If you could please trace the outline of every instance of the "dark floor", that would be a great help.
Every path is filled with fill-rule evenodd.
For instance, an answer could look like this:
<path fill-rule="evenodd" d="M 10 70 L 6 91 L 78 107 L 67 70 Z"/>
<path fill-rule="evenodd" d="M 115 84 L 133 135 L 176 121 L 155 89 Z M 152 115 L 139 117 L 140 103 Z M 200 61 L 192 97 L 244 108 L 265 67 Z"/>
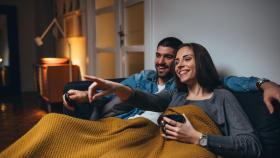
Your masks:
<path fill-rule="evenodd" d="M 0 96 L 0 151 L 1 151 L 11 144 L 23 135 L 39 121 L 41 117 L 45 115 L 47 113 L 44 109 L 37 93 L 23 93 L 23 94 L 15 96 L 5 96 L 7 97 Z"/>

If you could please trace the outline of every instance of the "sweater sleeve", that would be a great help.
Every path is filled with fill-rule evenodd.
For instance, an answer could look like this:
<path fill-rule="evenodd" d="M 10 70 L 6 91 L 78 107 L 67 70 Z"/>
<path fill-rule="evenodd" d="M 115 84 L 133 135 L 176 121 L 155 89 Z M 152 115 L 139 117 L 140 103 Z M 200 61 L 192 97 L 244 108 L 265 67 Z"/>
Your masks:
<path fill-rule="evenodd" d="M 127 102 L 133 106 L 141 109 L 144 110 L 152 111 L 161 112 L 165 111 L 172 99 L 173 92 L 171 91 L 164 90 L 159 93 L 155 94 L 150 93 L 142 91 L 137 89 L 133 89 L 133 93 L 132 94 L 126 102 Z"/>
<path fill-rule="evenodd" d="M 243 110 L 235 97 L 229 91 L 223 90 L 224 99 L 224 103 L 220 108 L 219 117 L 225 117 L 225 127 L 227 131 L 224 136 L 210 135 L 208 137 L 208 148 L 214 152 L 223 156 L 228 157 L 260 157 L 262 152 L 262 147 L 260 142 L 256 135 L 250 122 L 247 116 Z"/>

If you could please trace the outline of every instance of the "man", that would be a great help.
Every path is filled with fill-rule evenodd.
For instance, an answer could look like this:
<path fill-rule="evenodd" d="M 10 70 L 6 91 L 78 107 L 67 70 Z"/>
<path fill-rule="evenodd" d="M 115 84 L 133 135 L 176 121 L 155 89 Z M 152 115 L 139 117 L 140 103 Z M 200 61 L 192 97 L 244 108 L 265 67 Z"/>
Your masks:
<path fill-rule="evenodd" d="M 145 70 L 137 74 L 132 75 L 125 80 L 120 83 L 135 88 L 141 89 L 148 92 L 153 93 L 159 92 L 164 89 L 170 90 L 175 88 L 175 83 L 173 77 L 174 66 L 173 65 L 175 55 L 177 48 L 183 43 L 178 39 L 173 37 L 169 37 L 160 41 L 158 45 L 156 54 L 155 63 L 156 71 L 152 70 Z M 96 119 L 101 115 L 101 117 L 112 116 L 117 116 L 120 118 L 127 119 L 127 118 L 136 114 L 142 113 L 144 111 L 137 109 L 129 109 L 129 106 L 125 105 L 121 106 L 122 105 L 113 105 L 119 103 L 118 99 L 115 98 L 104 106 L 99 103 L 93 103 L 95 107 L 100 107 L 98 108 L 94 108 L 93 113 L 91 119 Z M 82 109 L 91 109 L 89 108 L 80 107 L 83 106 L 79 104 L 78 111 L 66 103 L 64 98 L 64 106 L 65 104 L 64 113 L 72 116 L 81 117 L 85 118 L 89 114 L 85 114 L 85 110 L 79 110 Z M 70 99 L 74 100 L 80 103 L 88 100 L 85 100 L 87 95 L 87 91 L 82 91 L 70 90 L 68 91 Z M 100 112 L 104 114 L 98 114 L 97 114 L 101 107 L 103 109 L 109 109 L 106 107 L 113 107 L 110 112 L 106 111 L 107 112 Z"/>
<path fill-rule="evenodd" d="M 104 117 L 114 116 L 119 118 L 126 119 L 137 117 L 145 117 L 153 121 L 157 118 L 159 114 L 152 112 L 148 112 L 134 108 L 132 108 L 128 105 L 122 105 L 117 97 L 112 96 L 108 98 L 103 98 L 98 102 L 90 103 L 93 105 L 88 105 L 88 97 L 87 92 L 91 90 L 92 86 L 89 86 L 88 91 L 69 90 L 66 99 L 67 97 L 68 103 L 65 99 L 65 95 L 63 96 L 64 104 L 64 110 L 65 114 L 66 114 L 87 119 L 98 119 Z M 157 93 L 164 89 L 169 90 L 175 88 L 175 83 L 173 77 L 174 66 L 173 64 L 176 51 L 182 43 L 179 39 L 173 37 L 169 37 L 160 41 L 157 47 L 155 62 L 155 67 L 156 71 L 152 70 L 145 70 L 137 74 L 132 75 L 125 80 L 121 82 L 122 84 L 145 91 L 152 93 Z M 276 84 L 265 79 L 259 79 L 255 77 L 251 77 L 247 78 L 243 77 L 237 77 L 231 76 L 225 78 L 221 80 L 224 85 L 234 91 L 251 91 L 260 89 L 264 91 L 264 101 L 266 104 L 268 109 L 272 114 L 273 110 L 273 107 L 271 103 L 272 100 L 278 100 L 280 103 L 280 87 Z M 71 102 L 69 104 L 69 99 L 77 102 L 72 104 L 76 104 L 75 106 L 71 106 Z M 91 117 L 88 116 L 92 113 Z"/>

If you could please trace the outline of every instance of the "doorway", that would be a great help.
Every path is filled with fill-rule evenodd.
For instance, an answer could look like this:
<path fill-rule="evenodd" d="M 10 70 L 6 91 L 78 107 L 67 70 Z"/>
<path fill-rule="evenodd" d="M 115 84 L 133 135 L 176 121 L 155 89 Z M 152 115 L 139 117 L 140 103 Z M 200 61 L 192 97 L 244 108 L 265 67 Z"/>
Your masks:
<path fill-rule="evenodd" d="M 17 26 L 18 28 L 17 21 L 17 11 L 16 7 L 12 6 L 10 6 L 0 5 L 0 94 L 3 95 L 17 94 L 20 93 L 20 81 L 19 62 L 18 37 Z"/>
<path fill-rule="evenodd" d="M 96 76 L 106 78 L 126 77 L 132 74 L 139 72 L 144 69 L 144 0 L 95 0 L 94 9 L 94 17 L 95 21 L 94 32 L 95 60 L 94 58 Z"/>

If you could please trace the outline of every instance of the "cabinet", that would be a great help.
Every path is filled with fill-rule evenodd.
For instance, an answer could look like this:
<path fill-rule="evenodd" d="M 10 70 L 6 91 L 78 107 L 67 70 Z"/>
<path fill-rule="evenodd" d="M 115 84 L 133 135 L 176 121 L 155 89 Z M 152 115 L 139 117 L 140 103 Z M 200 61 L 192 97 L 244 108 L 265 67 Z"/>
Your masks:
<path fill-rule="evenodd" d="M 67 64 L 60 64 L 58 65 L 38 65 L 36 66 L 37 70 L 37 75 L 38 89 L 41 96 L 48 104 L 61 103 L 62 101 L 63 89 L 65 84 L 69 82 L 69 65 Z M 80 71 L 78 66 L 76 65 L 72 65 L 72 73 L 73 81 L 77 81 L 80 80 Z"/>

